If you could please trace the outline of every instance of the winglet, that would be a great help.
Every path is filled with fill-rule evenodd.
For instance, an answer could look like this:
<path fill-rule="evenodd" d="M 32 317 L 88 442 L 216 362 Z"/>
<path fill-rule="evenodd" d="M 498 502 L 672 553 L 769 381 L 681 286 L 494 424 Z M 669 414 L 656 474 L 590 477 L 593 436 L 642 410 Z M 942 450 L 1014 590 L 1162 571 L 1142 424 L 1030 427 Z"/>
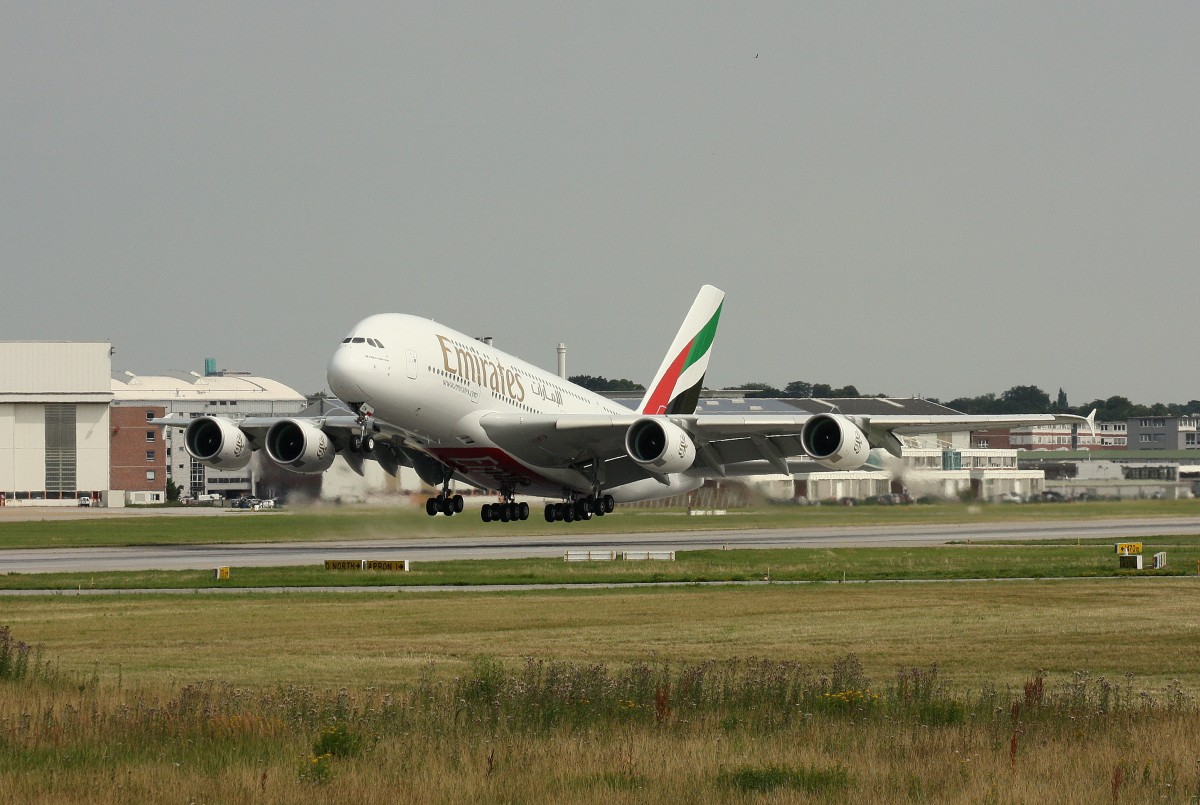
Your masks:
<path fill-rule="evenodd" d="M 1089 427 L 1093 439 L 1095 439 L 1097 434 L 1095 423 L 1095 418 L 1097 414 L 1097 409 L 1093 408 L 1089 414 L 1085 419 Z"/>
<path fill-rule="evenodd" d="M 700 290 L 645 396 L 639 405 L 639 411 L 645 414 L 690 414 L 695 411 L 710 355 L 723 302 L 724 292 L 710 285 L 704 285 Z"/>

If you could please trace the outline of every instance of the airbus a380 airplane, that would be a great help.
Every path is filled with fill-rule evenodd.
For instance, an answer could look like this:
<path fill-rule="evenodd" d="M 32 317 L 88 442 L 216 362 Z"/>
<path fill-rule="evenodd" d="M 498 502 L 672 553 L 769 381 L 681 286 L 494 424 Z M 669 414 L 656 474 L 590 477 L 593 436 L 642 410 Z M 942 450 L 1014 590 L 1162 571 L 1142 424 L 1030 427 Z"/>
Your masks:
<path fill-rule="evenodd" d="M 847 416 L 834 413 L 782 415 L 708 415 L 695 413 L 724 298 L 722 290 L 703 285 L 636 412 L 436 322 L 405 314 L 377 314 L 360 321 L 336 348 L 327 366 L 329 389 L 355 413 L 312 418 L 248 418 L 237 421 L 211 415 L 189 420 L 162 419 L 159 424 L 186 428 L 185 445 L 190 455 L 204 464 L 229 471 L 246 467 L 256 449 L 281 467 L 301 473 L 323 473 L 340 453 L 358 472 L 368 457 L 394 475 L 400 465 L 413 467 L 421 479 L 442 492 L 426 501 L 429 515 L 462 512 L 463 497 L 449 494 L 453 478 L 499 493 L 500 501 L 481 508 L 483 521 L 527 520 L 529 504 L 515 500 L 518 493 L 562 500 L 545 506 L 546 521 L 586 520 L 613 511 L 614 504 L 675 495 L 698 488 L 706 478 L 793 473 L 803 461 L 848 471 L 865 465 L 872 447 L 900 456 L 899 435 L 1068 421 L 1092 425 L 1092 417 L 1040 414 L 1004 416 Z"/>

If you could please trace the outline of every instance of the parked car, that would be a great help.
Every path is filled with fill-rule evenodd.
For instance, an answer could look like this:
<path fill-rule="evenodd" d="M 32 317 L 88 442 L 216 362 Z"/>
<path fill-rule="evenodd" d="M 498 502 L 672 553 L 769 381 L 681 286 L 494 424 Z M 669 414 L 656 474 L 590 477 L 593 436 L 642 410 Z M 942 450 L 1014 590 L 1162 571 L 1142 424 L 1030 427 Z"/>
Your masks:
<path fill-rule="evenodd" d="M 88 495 L 80 495 L 78 498 L 78 507 L 91 507 L 92 503 L 92 498 Z"/>

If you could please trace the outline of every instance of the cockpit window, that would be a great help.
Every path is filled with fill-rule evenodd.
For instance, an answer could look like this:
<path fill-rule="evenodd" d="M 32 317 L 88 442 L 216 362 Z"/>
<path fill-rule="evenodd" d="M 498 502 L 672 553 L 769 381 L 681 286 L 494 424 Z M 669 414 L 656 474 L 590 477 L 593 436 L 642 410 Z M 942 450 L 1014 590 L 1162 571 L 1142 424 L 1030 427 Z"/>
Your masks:
<path fill-rule="evenodd" d="M 373 347 L 377 347 L 377 342 L 372 338 L 367 338 L 366 340 L 367 344 Z"/>
<path fill-rule="evenodd" d="M 382 342 L 377 339 L 376 338 L 375 343 L 378 348 L 383 349 L 385 348 Z"/>
<path fill-rule="evenodd" d="M 355 337 L 351 339 L 352 344 L 353 343 L 357 343 L 356 344 L 365 342 L 365 338 L 359 337 Z"/>
<path fill-rule="evenodd" d="M 351 337 L 347 337 L 343 339 L 342 343 L 350 343 L 351 341 Z"/>

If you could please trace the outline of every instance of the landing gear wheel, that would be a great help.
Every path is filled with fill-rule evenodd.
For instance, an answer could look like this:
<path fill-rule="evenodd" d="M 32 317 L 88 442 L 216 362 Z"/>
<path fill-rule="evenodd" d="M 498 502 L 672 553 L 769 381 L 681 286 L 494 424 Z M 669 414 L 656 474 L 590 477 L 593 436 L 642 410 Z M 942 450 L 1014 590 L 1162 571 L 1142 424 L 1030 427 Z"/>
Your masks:
<path fill-rule="evenodd" d="M 522 502 L 517 504 L 518 512 L 518 519 L 522 521 L 528 520 L 530 513 L 530 508 L 527 502 Z"/>
<path fill-rule="evenodd" d="M 491 514 L 491 508 L 487 505 L 483 505 L 480 510 L 482 522 L 487 523 L 491 522 L 492 519 Z"/>
<path fill-rule="evenodd" d="M 606 494 L 602 498 L 605 513 L 612 513 L 615 508 L 615 500 L 612 495 Z"/>
<path fill-rule="evenodd" d="M 546 504 L 544 514 L 546 522 L 551 523 L 556 522 L 555 510 L 553 504 Z"/>
<path fill-rule="evenodd" d="M 461 513 L 464 508 L 464 497 L 460 494 L 455 494 L 451 500 L 454 513 Z"/>
<path fill-rule="evenodd" d="M 432 497 L 427 499 L 426 506 L 426 513 L 430 516 L 436 516 L 438 512 L 438 500 Z"/>

